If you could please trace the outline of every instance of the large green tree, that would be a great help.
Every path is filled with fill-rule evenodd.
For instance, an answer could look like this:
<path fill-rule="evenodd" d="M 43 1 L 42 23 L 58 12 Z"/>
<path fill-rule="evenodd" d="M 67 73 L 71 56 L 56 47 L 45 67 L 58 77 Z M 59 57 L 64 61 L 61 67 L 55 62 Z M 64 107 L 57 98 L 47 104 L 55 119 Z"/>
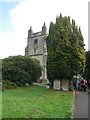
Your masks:
<path fill-rule="evenodd" d="M 37 81 L 41 75 L 42 68 L 38 60 L 31 58 L 28 56 L 11 56 L 2 60 L 2 76 L 3 80 L 8 80 L 14 83 L 15 83 L 20 86 L 20 85 L 24 86 L 26 84 L 24 83 L 32 84 L 32 82 Z"/>
<path fill-rule="evenodd" d="M 90 78 L 90 51 L 87 51 L 86 54 L 86 66 L 85 71 L 83 77 L 85 77 L 88 81 Z"/>
<path fill-rule="evenodd" d="M 83 37 L 81 31 L 81 29 L 77 27 L 74 20 L 73 19 L 71 24 L 70 19 L 70 17 L 62 17 L 61 13 L 60 16 L 56 17 L 56 21 L 55 24 L 52 22 L 50 23 L 49 34 L 47 38 L 47 48 L 48 52 L 47 61 L 47 68 L 48 78 L 51 82 L 55 79 L 72 79 L 73 76 L 77 74 L 77 73 L 82 74 L 85 68 L 85 55 L 84 44 Z"/>

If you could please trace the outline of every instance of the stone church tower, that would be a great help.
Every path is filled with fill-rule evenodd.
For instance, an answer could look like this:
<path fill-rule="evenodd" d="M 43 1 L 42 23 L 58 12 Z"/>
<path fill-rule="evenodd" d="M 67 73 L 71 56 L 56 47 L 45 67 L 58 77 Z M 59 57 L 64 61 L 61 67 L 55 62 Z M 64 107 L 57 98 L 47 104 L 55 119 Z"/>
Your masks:
<path fill-rule="evenodd" d="M 46 41 L 47 33 L 47 29 L 45 23 L 44 24 L 42 27 L 42 31 L 34 33 L 33 32 L 32 27 L 30 27 L 30 29 L 28 31 L 27 45 L 25 49 L 25 56 L 32 56 L 30 57 L 35 58 L 39 60 L 41 65 L 42 65 L 43 69 L 42 71 L 42 75 L 40 79 L 45 80 L 47 80 L 46 63 L 47 63 L 47 48 Z"/>

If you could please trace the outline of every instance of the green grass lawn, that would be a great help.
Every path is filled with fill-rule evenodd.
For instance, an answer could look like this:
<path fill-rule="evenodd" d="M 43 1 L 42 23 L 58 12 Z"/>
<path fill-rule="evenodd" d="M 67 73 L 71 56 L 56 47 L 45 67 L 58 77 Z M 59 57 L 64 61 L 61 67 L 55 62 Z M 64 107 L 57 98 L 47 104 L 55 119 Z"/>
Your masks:
<path fill-rule="evenodd" d="M 2 117 L 5 118 L 71 118 L 72 116 L 72 110 L 73 96 L 73 92 L 65 92 L 57 91 L 49 89 L 47 89 L 43 87 L 34 85 L 26 88 L 24 87 L 25 88 L 10 89 L 3 91 L 2 96 Z"/>

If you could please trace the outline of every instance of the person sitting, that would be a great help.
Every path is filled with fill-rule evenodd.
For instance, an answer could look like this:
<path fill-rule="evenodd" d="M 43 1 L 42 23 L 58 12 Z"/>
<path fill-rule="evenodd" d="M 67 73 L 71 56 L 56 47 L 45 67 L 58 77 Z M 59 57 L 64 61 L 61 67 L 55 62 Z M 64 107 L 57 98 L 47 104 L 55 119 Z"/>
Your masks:
<path fill-rule="evenodd" d="M 81 91 L 86 91 L 87 85 L 87 81 L 83 79 L 80 81 Z"/>
<path fill-rule="evenodd" d="M 84 80 L 84 91 L 86 91 L 87 86 L 87 82 L 85 78 Z"/>

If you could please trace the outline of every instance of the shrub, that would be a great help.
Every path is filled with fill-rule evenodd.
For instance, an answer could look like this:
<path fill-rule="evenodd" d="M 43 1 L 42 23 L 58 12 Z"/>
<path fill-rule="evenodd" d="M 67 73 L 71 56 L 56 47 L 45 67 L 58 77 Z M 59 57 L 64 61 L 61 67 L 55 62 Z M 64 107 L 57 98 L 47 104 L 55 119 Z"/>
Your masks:
<path fill-rule="evenodd" d="M 17 86 L 15 83 L 11 82 L 8 80 L 3 80 L 3 89 L 7 89 L 16 88 Z"/>
<path fill-rule="evenodd" d="M 28 56 L 11 56 L 2 60 L 2 76 L 4 80 L 8 80 L 14 83 L 19 86 L 25 86 L 25 83 L 32 84 L 32 82 L 34 82 L 38 80 L 41 75 L 42 69 L 42 68 L 38 60 L 31 58 Z"/>

